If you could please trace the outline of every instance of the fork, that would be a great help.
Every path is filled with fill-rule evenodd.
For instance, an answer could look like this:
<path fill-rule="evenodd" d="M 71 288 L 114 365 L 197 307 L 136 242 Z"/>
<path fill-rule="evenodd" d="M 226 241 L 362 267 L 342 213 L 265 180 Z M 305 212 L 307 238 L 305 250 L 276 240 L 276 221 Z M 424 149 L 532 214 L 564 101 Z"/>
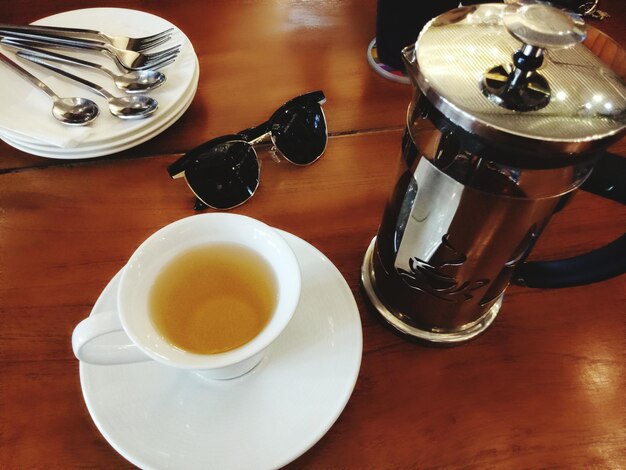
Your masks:
<path fill-rule="evenodd" d="M 54 35 L 44 36 L 28 33 L 22 33 L 5 31 L 0 33 L 0 37 L 16 39 L 23 44 L 34 46 L 53 47 L 57 47 L 75 50 L 94 50 L 102 52 L 114 59 L 121 68 L 127 70 L 140 70 L 159 67 L 165 62 L 175 58 L 178 54 L 180 50 L 180 44 L 170 48 L 152 53 L 139 52 L 117 48 L 109 44 L 90 40 L 74 38 L 70 39 L 65 37 Z"/>
<path fill-rule="evenodd" d="M 0 36 L 3 32 L 30 33 L 40 35 L 55 35 L 83 39 L 101 41 L 120 49 L 125 49 L 140 52 L 156 47 L 164 43 L 170 39 L 175 28 L 170 28 L 155 34 L 143 37 L 112 36 L 100 31 L 87 29 L 34 25 L 18 25 L 4 24 L 0 23 Z"/>
<path fill-rule="evenodd" d="M 30 56 L 29 60 L 33 60 L 30 57 L 50 60 L 54 62 L 58 62 L 85 67 L 97 70 L 109 76 L 117 87 L 127 93 L 142 93 L 153 89 L 163 84 L 166 80 L 166 76 L 162 73 L 154 69 L 126 72 L 121 75 L 100 64 L 84 60 L 79 58 L 61 54 L 31 46 L 19 41 L 4 38 L 0 40 L 0 45 L 18 51 L 26 52 Z M 158 68 L 168 65 L 175 60 L 171 59 Z"/>

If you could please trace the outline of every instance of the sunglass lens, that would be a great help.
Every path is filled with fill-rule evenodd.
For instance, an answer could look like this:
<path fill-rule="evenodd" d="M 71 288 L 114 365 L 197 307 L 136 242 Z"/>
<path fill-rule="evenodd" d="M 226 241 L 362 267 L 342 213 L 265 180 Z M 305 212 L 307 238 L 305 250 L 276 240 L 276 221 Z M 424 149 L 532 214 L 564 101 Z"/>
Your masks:
<path fill-rule="evenodd" d="M 286 107 L 273 118 L 271 130 L 276 146 L 285 157 L 293 163 L 300 165 L 306 165 L 311 163 L 321 156 L 325 149 L 327 141 L 326 121 L 321 106 L 317 103 L 308 103 L 300 105 L 293 105 Z"/>
<path fill-rule="evenodd" d="M 235 141 L 218 144 L 202 153 L 185 173 L 188 184 L 199 199 L 207 205 L 216 209 L 228 209 L 240 205 L 253 195 L 259 183 L 259 164 L 256 153 L 250 144 L 240 141 Z"/>

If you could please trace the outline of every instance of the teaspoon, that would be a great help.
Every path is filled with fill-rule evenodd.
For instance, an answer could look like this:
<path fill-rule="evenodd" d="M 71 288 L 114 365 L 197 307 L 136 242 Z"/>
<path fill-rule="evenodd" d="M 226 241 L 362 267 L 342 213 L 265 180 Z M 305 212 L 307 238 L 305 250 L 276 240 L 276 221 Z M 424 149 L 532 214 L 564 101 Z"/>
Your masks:
<path fill-rule="evenodd" d="M 154 69 L 150 69 L 131 71 L 120 75 L 101 65 L 78 58 L 65 55 L 37 48 L 20 41 L 8 39 L 1 39 L 0 43 L 5 46 L 8 46 L 21 51 L 28 51 L 28 56 L 51 60 L 53 61 L 86 67 L 98 70 L 106 74 L 112 78 L 117 88 L 128 93 L 141 93 L 149 91 L 163 84 L 166 80 L 166 76 L 162 73 Z M 175 61 L 175 57 L 159 64 L 158 68 L 161 68 Z"/>
<path fill-rule="evenodd" d="M 45 61 L 28 53 L 19 51 L 16 55 L 36 63 L 54 72 L 78 82 L 91 89 L 102 96 L 108 101 L 111 114 L 122 119 L 139 119 L 147 117 L 156 111 L 158 104 L 156 100 L 146 95 L 128 95 L 117 97 L 111 94 L 100 86 L 83 78 L 72 74 L 66 71 L 53 66 Z"/>
<path fill-rule="evenodd" d="M 13 71 L 17 73 L 50 96 L 53 101 L 52 113 L 55 118 L 63 123 L 68 125 L 79 126 L 86 125 L 95 119 L 99 113 L 99 109 L 96 103 L 88 99 L 78 97 L 62 98 L 57 95 L 44 83 L 36 77 L 8 58 L 4 54 L 0 53 L 0 61 L 11 67 Z"/>

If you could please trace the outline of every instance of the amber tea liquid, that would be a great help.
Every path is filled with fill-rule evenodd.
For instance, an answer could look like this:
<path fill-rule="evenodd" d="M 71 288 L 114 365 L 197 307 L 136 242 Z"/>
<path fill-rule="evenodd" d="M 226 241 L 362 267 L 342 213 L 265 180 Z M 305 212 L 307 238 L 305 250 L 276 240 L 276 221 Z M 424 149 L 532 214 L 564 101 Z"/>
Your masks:
<path fill-rule="evenodd" d="M 258 335 L 269 322 L 277 302 L 277 282 L 272 269 L 262 257 L 250 249 L 241 245 L 220 243 L 193 248 L 179 255 L 167 264 L 157 277 L 150 291 L 149 304 L 151 319 L 157 330 L 168 342 L 185 351 L 201 354 L 215 354 L 231 350 L 243 345 Z"/>

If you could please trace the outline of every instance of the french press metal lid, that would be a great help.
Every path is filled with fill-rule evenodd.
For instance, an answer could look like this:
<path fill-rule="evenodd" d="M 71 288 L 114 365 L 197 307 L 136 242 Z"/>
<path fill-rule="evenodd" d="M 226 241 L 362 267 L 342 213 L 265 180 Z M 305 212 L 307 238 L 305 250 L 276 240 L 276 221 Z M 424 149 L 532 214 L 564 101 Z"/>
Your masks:
<path fill-rule="evenodd" d="M 415 84 L 437 110 L 460 128 L 497 145 L 530 151 L 527 158 L 545 159 L 557 154 L 574 155 L 605 148 L 619 138 L 626 125 L 626 87 L 623 80 L 583 44 L 586 35 L 584 23 L 576 16 L 543 4 L 482 4 L 452 10 L 434 19 L 424 27 L 414 47 L 405 50 L 409 73 Z"/>

